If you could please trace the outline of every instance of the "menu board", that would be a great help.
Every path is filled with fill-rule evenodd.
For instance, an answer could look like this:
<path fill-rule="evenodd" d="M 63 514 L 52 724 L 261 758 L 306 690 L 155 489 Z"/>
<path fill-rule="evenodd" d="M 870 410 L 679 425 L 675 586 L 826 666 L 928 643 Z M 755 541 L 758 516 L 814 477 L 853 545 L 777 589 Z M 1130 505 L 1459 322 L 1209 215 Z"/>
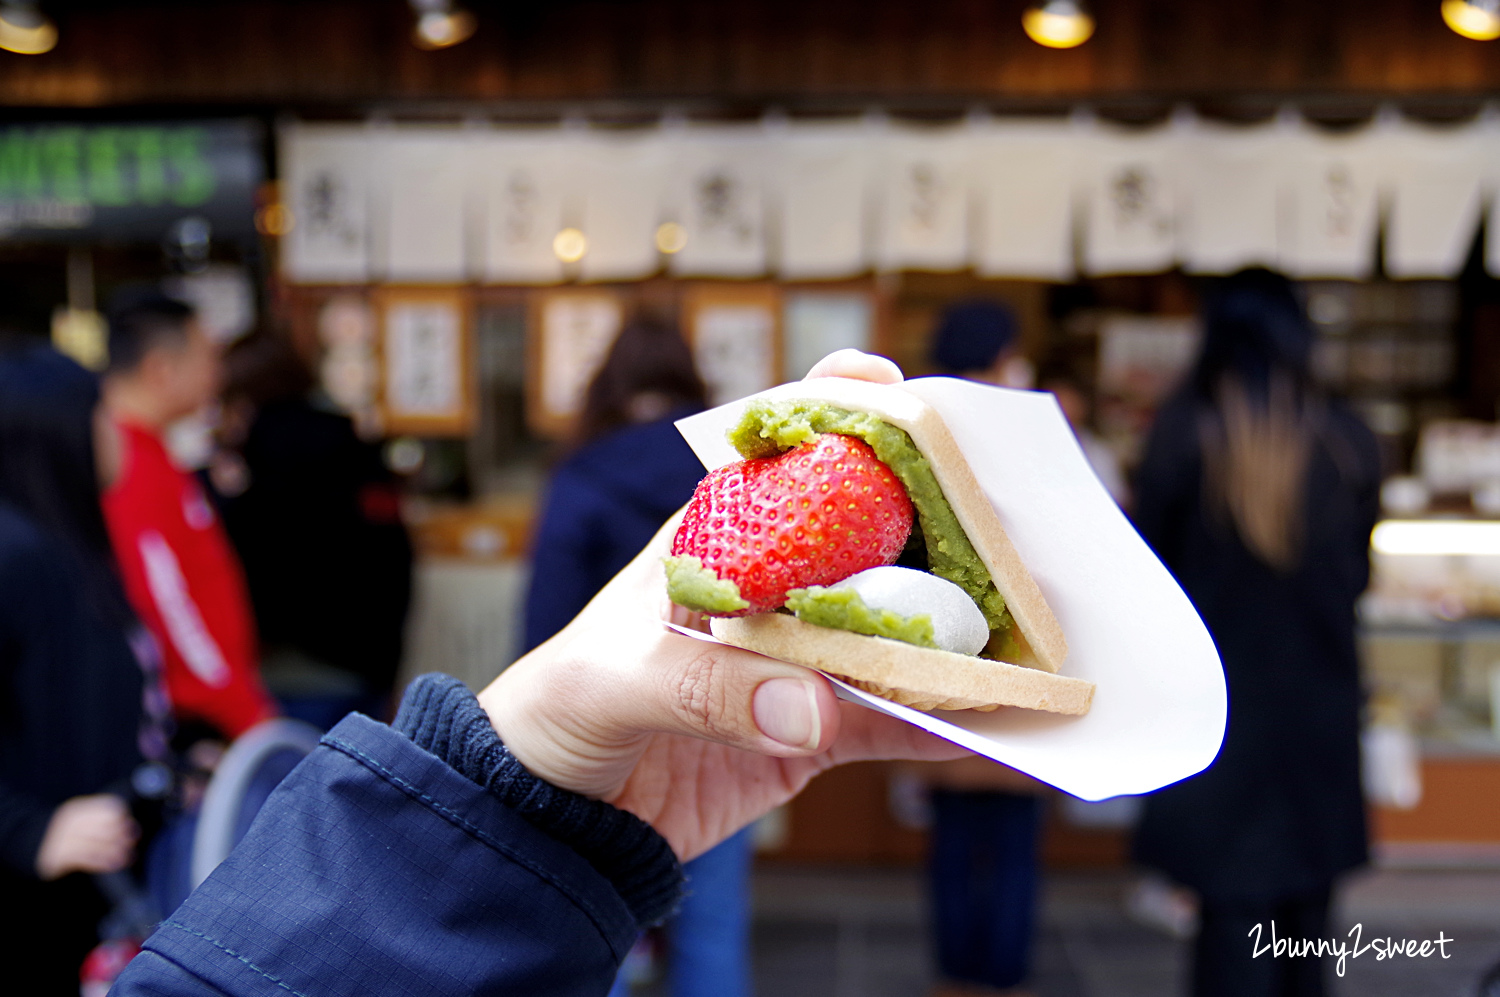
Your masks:
<path fill-rule="evenodd" d="M 706 285 L 691 289 L 686 300 L 687 334 L 699 372 L 708 390 L 709 404 L 715 406 L 774 386 L 780 380 L 781 356 L 780 295 L 773 285 Z"/>
<path fill-rule="evenodd" d="M 582 410 L 587 389 L 623 325 L 624 307 L 615 292 L 602 289 L 558 290 L 535 296 L 528 360 L 528 418 L 534 431 L 545 436 L 561 436 L 567 433 Z"/>
<path fill-rule="evenodd" d="M 785 310 L 785 380 L 800 380 L 823 356 L 841 349 L 854 349 L 868 352 L 872 347 L 874 320 L 874 302 L 868 293 L 857 291 L 844 292 L 811 291 L 791 293 L 787 296 Z"/>
<path fill-rule="evenodd" d="M 460 436 L 469 432 L 473 420 L 474 392 L 472 382 L 471 341 L 466 302 L 459 290 L 421 290 L 402 288 L 384 288 L 376 296 L 381 318 L 381 412 L 387 433 L 432 436 Z"/>

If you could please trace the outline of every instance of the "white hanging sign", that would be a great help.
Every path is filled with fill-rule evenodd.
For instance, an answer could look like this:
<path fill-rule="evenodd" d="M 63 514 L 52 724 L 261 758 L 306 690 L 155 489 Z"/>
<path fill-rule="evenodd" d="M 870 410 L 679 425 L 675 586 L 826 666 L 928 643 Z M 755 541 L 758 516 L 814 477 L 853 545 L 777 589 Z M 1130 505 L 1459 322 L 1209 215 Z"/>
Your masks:
<path fill-rule="evenodd" d="M 894 129 L 881 138 L 883 167 L 879 192 L 879 266 L 886 270 L 956 271 L 969 264 L 970 175 L 969 168 L 971 131 L 965 128 L 939 130 Z"/>
<path fill-rule="evenodd" d="M 479 271 L 486 281 L 497 283 L 552 283 L 564 278 L 563 265 L 554 252 L 553 239 L 565 227 L 575 141 L 555 128 L 497 131 L 486 143 L 480 157 L 478 187 L 485 213 Z"/>
<path fill-rule="evenodd" d="M 580 276 L 586 280 L 632 280 L 649 276 L 659 268 L 660 258 L 655 242 L 655 231 L 664 219 L 662 202 L 669 165 L 667 150 L 655 132 L 630 137 L 590 136 L 582 144 L 577 171 L 581 195 L 581 226 L 587 240 L 587 249 L 580 263 Z"/>
<path fill-rule="evenodd" d="M 791 126 L 775 142 L 775 157 L 779 167 L 777 182 L 777 214 L 780 220 L 779 274 L 786 280 L 816 280 L 846 278 L 863 272 L 869 265 L 867 234 L 871 140 L 867 130 L 858 124 L 817 126 Z"/>
<path fill-rule="evenodd" d="M 1013 124 L 996 122 L 973 140 L 970 171 L 978 204 L 974 262 L 978 275 L 989 278 L 1022 278 L 1063 281 L 1074 277 L 1073 216 L 1073 191 L 1076 162 L 1074 131 L 1065 123 Z"/>
<path fill-rule="evenodd" d="M 671 260 L 672 273 L 682 276 L 758 276 L 767 270 L 765 179 L 767 175 L 765 132 L 759 129 L 702 129 L 669 139 L 676 165 L 667 199 L 669 213 L 686 230 L 686 244 Z"/>
<path fill-rule="evenodd" d="M 469 209 L 469 177 L 471 137 L 456 128 L 429 129 L 425 128 L 382 134 L 378 144 L 383 167 L 387 211 L 383 244 L 385 278 L 398 283 L 455 283 L 466 279 L 466 222 L 473 214 Z"/>
<path fill-rule="evenodd" d="M 1286 202 L 1278 256 L 1281 267 L 1294 277 L 1364 279 L 1372 273 L 1379 218 L 1379 181 L 1383 168 L 1379 138 L 1373 125 L 1350 134 L 1331 134 L 1308 126 L 1288 139 L 1284 161 L 1287 172 Z"/>
<path fill-rule="evenodd" d="M 292 228 L 282 243 L 282 263 L 289 280 L 302 283 L 362 283 L 370 278 L 370 181 L 371 145 L 366 128 L 293 125 L 280 132 L 280 150 L 283 173 L 283 198 L 291 210 Z"/>
<path fill-rule="evenodd" d="M 1279 261 L 1278 220 L 1284 183 L 1285 129 L 1275 124 L 1242 129 L 1200 123 L 1191 135 L 1184 138 L 1180 182 L 1180 255 L 1186 270 L 1196 273 L 1227 274 L 1249 266 L 1275 267 Z"/>
<path fill-rule="evenodd" d="M 1383 186 L 1388 208 L 1384 259 L 1387 275 L 1396 278 L 1454 278 L 1462 268 L 1474 238 L 1482 210 L 1485 169 L 1493 143 L 1490 128 L 1437 128 L 1404 121 L 1391 124 L 1386 142 L 1390 147 Z"/>
<path fill-rule="evenodd" d="M 1179 131 L 1167 127 L 1136 133 L 1101 126 L 1081 142 L 1079 150 L 1084 159 L 1080 194 L 1086 214 L 1083 258 L 1086 271 L 1095 275 L 1156 272 L 1171 268 L 1177 259 L 1177 178 L 1176 161 L 1181 145 Z"/>

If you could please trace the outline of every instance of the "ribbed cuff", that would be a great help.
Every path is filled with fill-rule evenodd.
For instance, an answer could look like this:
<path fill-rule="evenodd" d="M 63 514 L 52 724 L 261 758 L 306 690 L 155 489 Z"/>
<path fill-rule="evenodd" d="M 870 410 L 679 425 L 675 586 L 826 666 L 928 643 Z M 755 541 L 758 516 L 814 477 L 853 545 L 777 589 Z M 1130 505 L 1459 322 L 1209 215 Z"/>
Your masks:
<path fill-rule="evenodd" d="M 415 679 L 408 687 L 392 727 L 486 789 L 538 829 L 573 848 L 612 883 L 642 928 L 658 923 L 674 910 L 681 895 L 684 878 L 681 866 L 666 840 L 641 819 L 607 804 L 559 788 L 531 774 L 503 744 L 471 691 L 461 681 L 443 674 L 428 674 Z"/>

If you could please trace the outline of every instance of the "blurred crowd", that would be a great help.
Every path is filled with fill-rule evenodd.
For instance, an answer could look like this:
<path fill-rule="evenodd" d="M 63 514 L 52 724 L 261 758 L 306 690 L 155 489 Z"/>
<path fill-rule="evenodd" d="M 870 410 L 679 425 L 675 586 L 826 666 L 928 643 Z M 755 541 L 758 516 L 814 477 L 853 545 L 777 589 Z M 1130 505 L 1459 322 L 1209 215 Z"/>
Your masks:
<path fill-rule="evenodd" d="M 32 993 L 75 993 L 89 952 L 131 932 L 119 911 L 173 854 L 152 844 L 191 814 L 224 747 L 270 718 L 292 716 L 324 728 L 353 708 L 381 717 L 389 711 L 411 593 L 412 547 L 401 521 L 400 484 L 350 421 L 324 400 L 308 367 L 282 337 L 256 334 L 224 351 L 205 334 L 191 308 L 151 286 L 122 291 L 108 309 L 108 367 L 95 375 L 52 349 L 34 316 L 0 311 L 0 875 L 6 900 L 0 944 L 37 967 Z M 1187 591 L 1218 641 L 1232 710 L 1224 749 L 1209 771 L 1146 799 L 1136 834 L 1136 859 L 1165 877 L 1198 911 L 1191 986 L 1194 995 L 1314 995 L 1324 992 L 1319 960 L 1251 960 L 1248 926 L 1273 919 L 1297 937 L 1327 937 L 1331 889 L 1367 856 L 1358 749 L 1360 694 L 1354 639 L 1354 601 L 1364 587 L 1380 472 L 1374 438 L 1344 407 L 1318 390 L 1310 372 L 1311 332 L 1289 282 L 1267 271 L 1249 271 L 1224 281 L 1209 294 L 1198 363 L 1161 412 L 1133 481 L 1089 428 L 1088 392 L 1065 370 L 1024 358 L 1013 314 L 995 301 L 960 302 L 947 310 L 931 337 L 931 363 L 954 377 L 1053 392 L 1101 481 Z M 674 324 L 644 313 L 626 324 L 588 390 L 582 419 L 538 507 L 535 566 L 524 614 L 524 647 L 534 647 L 562 628 L 690 496 L 702 470 L 672 422 L 705 406 L 705 387 Z M 918 777 L 932 815 L 930 874 L 935 949 L 944 994 L 1027 993 L 1045 787 L 1000 765 L 972 760 L 925 768 Z M 688 864 L 691 894 L 676 918 L 642 946 L 664 952 L 674 995 L 749 995 L 749 830 Z M 211 410 L 214 442 L 200 471 L 184 471 L 171 455 L 167 433 L 180 419 Z"/>
<path fill-rule="evenodd" d="M 26 296 L 0 293 L 0 877 L 6 902 L 0 944 L 31 966 L 32 993 L 78 994 L 84 962 L 101 942 L 125 947 L 180 897 L 156 886 L 184 881 L 181 823 L 192 819 L 225 746 L 271 718 L 289 714 L 325 726 L 352 708 L 382 716 L 392 694 L 410 590 L 411 547 L 399 515 L 399 494 L 375 447 L 359 439 L 349 419 L 321 404 L 311 377 L 287 344 L 268 336 L 253 336 L 225 352 L 207 335 L 191 307 L 148 285 L 120 291 L 108 310 L 108 365 L 96 375 L 51 348 L 44 316 L 5 306 Z M 186 471 L 170 452 L 169 433 L 182 419 L 216 412 L 212 458 L 203 472 Z M 267 685 L 276 661 L 291 680 Z"/>

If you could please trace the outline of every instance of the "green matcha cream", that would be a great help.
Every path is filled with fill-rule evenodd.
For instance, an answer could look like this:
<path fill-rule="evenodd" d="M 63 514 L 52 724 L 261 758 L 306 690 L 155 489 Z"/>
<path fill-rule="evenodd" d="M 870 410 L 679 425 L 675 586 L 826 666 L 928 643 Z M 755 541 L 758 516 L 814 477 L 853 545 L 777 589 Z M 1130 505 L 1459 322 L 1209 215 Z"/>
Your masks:
<path fill-rule="evenodd" d="M 871 609 L 853 588 L 812 586 L 789 591 L 785 605 L 800 619 L 815 625 L 897 640 L 923 647 L 936 648 L 933 626 L 929 614 L 920 614 L 908 617 L 887 609 Z"/>
<path fill-rule="evenodd" d="M 1008 632 L 1013 624 L 1002 597 L 943 494 L 930 465 L 905 432 L 868 413 L 853 412 L 820 402 L 756 400 L 748 405 L 739 424 L 729 433 L 728 440 L 745 459 L 768 458 L 828 432 L 861 438 L 901 482 L 917 512 L 931 572 L 958 585 L 977 603 L 991 631 Z M 789 592 L 787 607 L 809 623 L 892 638 L 932 648 L 932 621 L 924 615 L 907 618 L 888 611 L 871 610 L 852 590 L 816 587 Z M 733 582 L 716 578 L 696 557 L 667 558 L 669 595 L 674 603 L 705 612 L 734 613 L 746 606 Z"/>
<path fill-rule="evenodd" d="M 724 614 L 738 612 L 747 608 L 751 605 L 741 597 L 737 584 L 733 580 L 719 578 L 704 566 L 701 559 L 691 554 L 665 558 L 669 596 L 675 604 L 702 612 Z"/>

